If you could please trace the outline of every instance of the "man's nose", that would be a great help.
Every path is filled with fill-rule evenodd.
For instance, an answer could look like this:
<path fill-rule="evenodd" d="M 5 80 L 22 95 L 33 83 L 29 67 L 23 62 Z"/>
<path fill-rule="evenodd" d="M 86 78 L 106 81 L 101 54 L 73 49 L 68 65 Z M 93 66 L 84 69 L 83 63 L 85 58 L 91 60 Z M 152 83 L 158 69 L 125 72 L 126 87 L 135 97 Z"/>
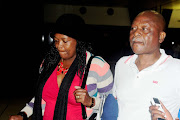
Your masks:
<path fill-rule="evenodd" d="M 137 37 L 141 35 L 141 30 L 140 29 L 136 29 L 136 31 L 134 33 L 134 37 Z"/>

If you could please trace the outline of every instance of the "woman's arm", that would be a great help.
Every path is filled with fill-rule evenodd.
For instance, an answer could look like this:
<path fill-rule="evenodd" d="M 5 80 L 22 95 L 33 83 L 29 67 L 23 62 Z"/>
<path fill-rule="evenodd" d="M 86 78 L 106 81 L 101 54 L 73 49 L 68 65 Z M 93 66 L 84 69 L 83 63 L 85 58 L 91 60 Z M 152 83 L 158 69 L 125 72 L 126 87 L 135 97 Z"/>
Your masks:
<path fill-rule="evenodd" d="M 21 111 L 21 112 L 25 112 L 27 115 L 27 117 L 29 117 L 33 114 L 33 110 L 34 102 L 35 98 L 33 97 L 30 102 L 26 104 L 26 105 Z"/>
<path fill-rule="evenodd" d="M 24 112 L 27 116 L 28 119 L 33 113 L 33 109 L 34 105 L 35 97 L 33 97 L 30 102 L 26 104 L 26 106 L 19 112 Z M 15 117 L 17 120 L 21 120 L 23 118 L 19 115 L 12 115 L 14 116 L 10 116 L 9 120 L 13 120 Z M 42 106 L 42 115 L 44 115 L 44 112 L 46 103 L 42 98 L 42 104 L 41 102 Z"/>
<path fill-rule="evenodd" d="M 19 112 L 22 114 L 14 115 L 10 116 L 9 119 L 10 120 L 24 120 L 24 118 L 22 117 L 28 118 L 32 115 L 33 111 L 34 99 L 33 97 L 30 102 L 26 104 L 26 106 Z"/>
<path fill-rule="evenodd" d="M 92 61 L 89 72 L 87 82 L 87 86 L 88 92 L 90 96 L 95 98 L 95 104 L 93 108 L 99 111 L 103 105 L 106 97 L 108 96 L 108 94 L 112 92 L 113 83 L 113 79 L 112 72 L 111 72 L 109 64 L 101 57 L 100 56 L 96 56 Z"/>

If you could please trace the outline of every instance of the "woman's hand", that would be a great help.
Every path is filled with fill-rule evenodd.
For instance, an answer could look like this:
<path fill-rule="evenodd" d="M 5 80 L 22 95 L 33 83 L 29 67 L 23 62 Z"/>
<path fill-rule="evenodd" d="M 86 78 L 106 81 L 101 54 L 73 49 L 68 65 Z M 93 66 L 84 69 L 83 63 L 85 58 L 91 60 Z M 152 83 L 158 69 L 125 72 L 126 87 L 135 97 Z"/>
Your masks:
<path fill-rule="evenodd" d="M 14 116 L 10 116 L 8 120 L 23 120 L 23 117 L 20 115 L 12 115 Z"/>
<path fill-rule="evenodd" d="M 75 89 L 74 94 L 76 101 L 76 102 L 81 103 L 86 106 L 88 107 L 91 106 L 92 102 L 92 99 L 89 95 L 86 89 L 83 89 L 79 86 L 75 86 L 76 91 Z"/>
<path fill-rule="evenodd" d="M 160 100 L 160 102 L 162 107 L 165 113 L 163 113 L 163 112 L 158 110 L 158 106 L 150 106 L 149 109 L 151 113 L 152 119 L 153 120 L 158 120 L 156 119 L 161 118 L 167 120 L 173 120 L 173 119 L 170 113 L 166 108 Z M 165 117 L 166 114 L 166 119 Z"/>

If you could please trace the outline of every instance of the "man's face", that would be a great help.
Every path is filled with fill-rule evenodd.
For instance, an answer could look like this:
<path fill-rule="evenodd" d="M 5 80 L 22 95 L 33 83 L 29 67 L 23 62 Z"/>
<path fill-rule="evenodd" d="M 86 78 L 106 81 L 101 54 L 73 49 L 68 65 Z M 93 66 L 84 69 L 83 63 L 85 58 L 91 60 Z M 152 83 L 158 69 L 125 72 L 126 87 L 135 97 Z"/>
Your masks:
<path fill-rule="evenodd" d="M 160 30 L 159 32 L 159 27 L 156 21 L 155 22 L 155 18 L 150 16 L 150 17 L 146 15 L 140 15 L 136 17 L 132 24 L 130 32 L 130 36 L 129 41 L 130 39 L 130 45 L 134 53 L 139 54 L 137 55 L 146 54 L 151 54 L 158 50 L 159 50 L 160 46 L 159 38 Z"/>

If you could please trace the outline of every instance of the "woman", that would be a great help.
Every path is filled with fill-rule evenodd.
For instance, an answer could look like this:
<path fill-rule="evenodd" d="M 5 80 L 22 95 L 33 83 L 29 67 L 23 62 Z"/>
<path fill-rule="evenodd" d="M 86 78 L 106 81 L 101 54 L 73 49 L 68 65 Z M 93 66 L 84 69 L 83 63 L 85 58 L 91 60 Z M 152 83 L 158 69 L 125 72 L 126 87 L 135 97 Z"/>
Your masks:
<path fill-rule="evenodd" d="M 83 89 L 79 86 L 81 86 L 87 62 L 92 55 L 91 53 L 87 51 L 88 49 L 87 45 L 82 40 L 82 36 L 84 29 L 84 21 L 78 16 L 70 14 L 62 15 L 57 21 L 56 28 L 52 34 L 54 41 L 54 45 L 44 59 L 40 68 L 40 73 L 37 90 L 35 97 L 21 111 L 19 115 L 13 116 L 10 117 L 10 120 L 14 118 L 20 118 L 17 120 L 22 120 L 22 119 L 30 116 L 33 114 L 32 118 L 35 120 L 53 120 L 83 120 L 82 115 L 81 103 L 86 107 L 86 111 L 88 119 L 94 113 L 101 113 L 101 109 L 105 99 L 111 90 L 113 85 L 113 79 L 111 71 L 109 65 L 101 57 L 97 56 L 94 57 L 91 63 L 85 89 Z"/>

